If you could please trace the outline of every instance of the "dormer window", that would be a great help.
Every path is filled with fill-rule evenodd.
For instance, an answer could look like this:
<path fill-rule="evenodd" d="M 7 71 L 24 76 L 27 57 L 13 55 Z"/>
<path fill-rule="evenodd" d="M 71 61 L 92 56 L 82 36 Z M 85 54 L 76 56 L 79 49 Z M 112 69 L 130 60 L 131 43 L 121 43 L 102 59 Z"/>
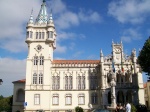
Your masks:
<path fill-rule="evenodd" d="M 48 33 L 48 38 L 53 38 L 53 33 L 54 32 L 50 31 Z"/>

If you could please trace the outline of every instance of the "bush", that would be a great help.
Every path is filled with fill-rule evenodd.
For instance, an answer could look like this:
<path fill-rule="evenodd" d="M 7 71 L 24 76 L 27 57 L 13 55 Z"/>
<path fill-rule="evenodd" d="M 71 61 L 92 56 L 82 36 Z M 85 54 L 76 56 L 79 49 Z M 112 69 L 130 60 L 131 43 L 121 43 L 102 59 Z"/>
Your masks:
<path fill-rule="evenodd" d="M 77 106 L 76 108 L 75 106 L 75 111 L 78 112 L 84 112 L 82 107 Z"/>
<path fill-rule="evenodd" d="M 132 104 L 131 105 L 131 112 L 136 112 L 137 111 L 136 107 Z"/>

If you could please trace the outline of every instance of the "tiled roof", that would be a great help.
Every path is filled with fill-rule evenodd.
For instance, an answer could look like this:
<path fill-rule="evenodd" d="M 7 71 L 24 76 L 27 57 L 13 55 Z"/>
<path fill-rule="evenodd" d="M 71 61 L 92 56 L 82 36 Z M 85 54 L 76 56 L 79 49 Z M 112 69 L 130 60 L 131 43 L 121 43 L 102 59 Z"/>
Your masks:
<path fill-rule="evenodd" d="M 23 80 L 18 80 L 11 83 L 25 83 L 26 79 L 21 79 Z"/>
<path fill-rule="evenodd" d="M 53 60 L 53 64 L 96 64 L 100 63 L 100 60 Z"/>
<path fill-rule="evenodd" d="M 143 86 L 145 89 L 147 87 L 147 83 L 144 83 Z"/>

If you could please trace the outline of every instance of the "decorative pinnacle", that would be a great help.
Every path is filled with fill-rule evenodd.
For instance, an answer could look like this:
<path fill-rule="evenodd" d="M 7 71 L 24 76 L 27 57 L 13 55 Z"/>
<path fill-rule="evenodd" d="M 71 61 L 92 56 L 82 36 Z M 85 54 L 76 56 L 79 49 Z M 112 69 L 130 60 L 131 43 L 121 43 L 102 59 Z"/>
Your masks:
<path fill-rule="evenodd" d="M 100 56 L 103 57 L 103 53 L 101 48 L 100 52 Z"/>
<path fill-rule="evenodd" d="M 43 3 L 47 1 L 45 0 L 43 0 Z"/>

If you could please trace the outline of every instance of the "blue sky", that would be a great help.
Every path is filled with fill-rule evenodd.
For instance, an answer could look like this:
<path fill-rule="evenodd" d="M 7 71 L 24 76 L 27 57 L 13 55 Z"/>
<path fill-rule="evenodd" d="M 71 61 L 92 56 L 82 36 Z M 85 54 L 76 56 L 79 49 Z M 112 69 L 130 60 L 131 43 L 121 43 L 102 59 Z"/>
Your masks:
<path fill-rule="evenodd" d="M 52 8 L 53 13 L 53 17 L 57 33 L 57 47 L 54 53 L 54 59 L 99 59 L 100 49 L 102 49 L 105 56 L 111 53 L 111 44 L 112 40 L 119 43 L 122 40 L 124 47 L 124 52 L 129 55 L 131 54 L 131 51 L 134 47 L 137 51 L 137 57 L 138 55 L 138 50 L 141 49 L 145 41 L 150 35 L 150 0 L 88 0 L 47 0 L 47 6 L 48 14 Z M 42 0 L 0 0 L 0 16 L 1 14 L 0 23 L 0 78 L 2 78 L 4 82 L 0 87 L 0 95 L 8 96 L 13 94 L 13 85 L 11 82 L 16 80 L 25 78 L 25 73 L 27 50 L 27 46 L 25 42 L 26 26 L 30 16 L 33 7 L 33 15 L 35 20 L 39 11 Z M 146 81 L 146 75 L 143 80 Z"/>

